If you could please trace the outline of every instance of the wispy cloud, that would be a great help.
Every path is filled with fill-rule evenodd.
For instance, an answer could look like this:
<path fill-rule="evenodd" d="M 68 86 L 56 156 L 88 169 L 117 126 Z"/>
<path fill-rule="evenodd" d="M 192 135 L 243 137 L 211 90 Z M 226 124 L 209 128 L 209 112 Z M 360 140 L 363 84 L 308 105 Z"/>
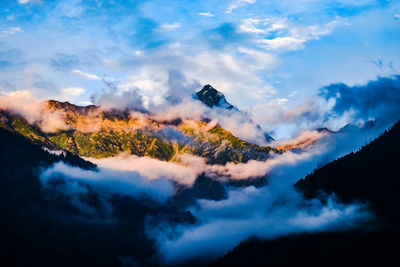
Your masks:
<path fill-rule="evenodd" d="M 277 37 L 279 38 L 261 40 L 260 42 L 265 49 L 270 50 L 284 50 L 282 51 L 298 50 L 303 48 L 305 47 L 304 43 L 307 41 L 304 39 L 300 39 L 292 37 Z"/>
<path fill-rule="evenodd" d="M 68 88 L 63 88 L 61 91 L 68 96 L 77 96 L 82 95 L 85 91 L 85 89 L 81 87 L 66 87 Z"/>
<path fill-rule="evenodd" d="M 230 13 L 235 9 L 236 9 L 241 6 L 247 4 L 253 4 L 257 1 L 255 0 L 234 0 L 228 7 L 226 10 L 226 13 Z"/>
<path fill-rule="evenodd" d="M 21 90 L 2 94 L 0 91 L 0 109 L 6 110 L 10 112 L 24 117 L 28 121 L 33 124 L 38 125 L 42 131 L 47 132 L 54 132 L 60 129 L 66 130 L 70 127 L 63 121 L 61 112 L 43 112 L 46 108 L 46 103 L 41 100 L 34 97 L 31 91 L 25 90 Z"/>
<path fill-rule="evenodd" d="M 181 27 L 180 23 L 178 22 L 174 22 L 176 23 L 168 24 L 161 24 L 160 27 L 161 29 L 166 30 L 171 30 L 176 29 Z"/>
<path fill-rule="evenodd" d="M 214 17 L 214 13 L 213 15 L 212 13 L 207 11 L 208 12 L 200 12 L 199 15 L 201 16 L 210 17 Z"/>
<path fill-rule="evenodd" d="M 19 32 L 22 32 L 22 29 L 19 27 L 11 27 L 6 30 L 4 30 L 1 32 L 8 34 L 15 34 Z"/>
<path fill-rule="evenodd" d="M 80 70 L 73 70 L 72 72 L 75 74 L 80 75 L 80 76 L 90 80 L 100 80 L 102 79 L 98 76 L 94 74 L 89 74 L 91 73 L 84 72 Z"/>
<path fill-rule="evenodd" d="M 18 3 L 24 5 L 24 4 L 35 3 L 39 4 L 42 3 L 42 0 L 18 0 Z"/>
<path fill-rule="evenodd" d="M 182 155 L 180 164 L 171 162 L 167 162 L 145 157 L 139 157 L 132 155 L 119 155 L 118 157 L 99 159 L 88 159 L 101 167 L 116 170 L 135 172 L 150 180 L 154 180 L 162 178 L 166 178 L 184 185 L 192 185 L 197 177 L 204 171 L 204 161 L 200 158 L 187 155 Z"/>
<path fill-rule="evenodd" d="M 261 112 L 253 113 L 255 106 L 263 106 L 277 99 L 288 99 L 284 105 L 292 106 L 300 99 L 308 98 L 320 85 L 337 81 L 360 83 L 372 78 L 377 74 L 386 75 L 389 70 L 376 70 L 370 67 L 370 55 L 398 66 L 399 58 L 394 52 L 398 42 L 395 37 L 384 44 L 391 49 L 380 49 L 381 44 L 373 41 L 383 36 L 392 36 L 397 21 L 392 18 L 398 12 L 393 3 L 386 5 L 371 4 L 359 5 L 369 1 L 357 1 L 358 5 L 352 5 L 350 0 L 335 5 L 332 1 L 241 1 L 230 1 L 217 5 L 193 3 L 192 16 L 188 16 L 172 2 L 169 8 L 154 8 L 160 6 L 158 0 L 126 2 L 122 1 L 99 1 L 94 2 L 76 1 L 60 1 L 43 9 L 35 5 L 17 5 L 20 11 L 9 8 L 4 17 L 12 15 L 15 19 L 2 29 L 10 33 L 2 33 L 4 46 L 0 53 L 1 79 L 17 89 L 34 88 L 33 94 L 57 97 L 60 89 L 76 84 L 77 75 L 84 77 L 77 83 L 88 91 L 76 99 L 77 103 L 90 101 L 89 97 L 103 88 L 90 82 L 100 80 L 104 76 L 115 78 L 114 82 L 120 92 L 137 89 L 142 93 L 144 104 L 154 101 L 161 104 L 167 90 L 168 70 L 173 69 L 181 71 L 189 81 L 195 80 L 202 84 L 211 84 L 225 94 L 230 102 L 256 116 Z M 333 53 L 323 52 L 334 47 L 341 59 L 335 64 L 329 64 L 333 59 Z M 339 43 L 354 37 L 353 45 L 335 46 L 335 42 Z M 231 12 L 240 7 L 249 12 L 235 12 L 228 15 L 224 13 L 231 4 Z M 349 55 L 359 55 L 348 64 L 344 64 Z M 212 20 L 197 20 L 198 16 L 213 16 Z M 369 28 L 372 23 L 380 29 L 371 33 Z M 287 97 L 294 89 L 298 92 L 296 97 Z M 16 59 L 12 51 L 17 51 L 20 59 Z M 20 31 L 10 28 L 20 24 Z M 281 73 L 287 73 L 290 78 L 282 78 Z M 31 74 L 23 75 L 28 66 Z M 172 15 L 169 10 L 180 10 Z M 335 35 L 334 40 L 324 38 Z M 264 116 L 271 116 L 272 109 Z M 372 44 L 367 47 L 362 42 Z M 302 69 L 297 67 L 301 61 Z"/>
<path fill-rule="evenodd" d="M 291 51 L 305 48 L 306 42 L 319 39 L 322 37 L 331 33 L 338 27 L 346 24 L 342 19 L 336 18 L 328 23 L 321 25 L 316 24 L 314 25 L 301 25 L 289 19 L 275 18 L 270 18 L 266 19 L 245 19 L 239 27 L 240 31 L 247 33 L 255 34 L 257 37 L 257 42 L 259 45 L 267 50 L 284 51 Z"/>
<path fill-rule="evenodd" d="M 163 232 L 156 227 L 149 227 L 149 234 L 158 241 L 159 248 L 163 255 L 166 262 L 170 264 L 181 263 L 188 259 L 215 258 L 223 254 L 236 245 L 250 237 L 256 237 L 268 239 L 295 233 L 314 232 L 329 230 L 344 230 L 356 227 L 372 217 L 371 213 L 365 210 L 363 205 L 356 204 L 344 205 L 336 201 L 334 197 L 330 197 L 325 204 L 317 200 L 307 201 L 292 186 L 298 176 L 303 176 L 318 165 L 320 155 L 328 151 L 320 147 L 303 154 L 281 155 L 276 158 L 280 163 L 275 165 L 272 158 L 271 166 L 268 160 L 263 164 L 268 167 L 269 183 L 259 189 L 252 186 L 244 188 L 229 188 L 228 193 L 228 198 L 219 201 L 202 199 L 190 208 L 191 213 L 198 219 L 198 224 L 186 226 L 170 226 L 173 230 L 165 231 L 166 226 L 162 226 Z M 256 169 L 252 162 L 247 165 L 243 166 L 247 174 Z M 178 233 L 174 235 L 167 235 L 166 233 Z"/>
<path fill-rule="evenodd" d="M 30 2 L 30 0 L 18 0 L 18 3 L 21 4 L 26 4 Z"/>
<path fill-rule="evenodd" d="M 89 184 L 104 197 L 108 198 L 114 194 L 118 194 L 136 196 L 148 196 L 159 201 L 164 201 L 174 193 L 173 186 L 167 179 L 160 177 L 157 179 L 150 180 L 136 172 L 132 171 L 121 171 L 104 168 L 100 168 L 98 171 L 90 170 L 85 170 L 75 167 L 71 167 L 63 163 L 58 163 L 43 171 L 41 175 L 41 180 L 45 187 L 54 179 L 57 179 L 60 175 L 65 178 L 67 183 L 76 183 L 71 193 L 76 195 L 79 188 L 84 188 L 83 184 L 80 185 L 79 182 Z"/>

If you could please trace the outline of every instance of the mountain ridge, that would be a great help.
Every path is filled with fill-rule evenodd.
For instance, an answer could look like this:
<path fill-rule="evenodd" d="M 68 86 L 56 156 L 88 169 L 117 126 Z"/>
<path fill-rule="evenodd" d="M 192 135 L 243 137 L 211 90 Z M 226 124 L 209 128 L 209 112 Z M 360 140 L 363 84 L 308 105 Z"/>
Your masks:
<path fill-rule="evenodd" d="M 0 110 L 0 127 L 17 132 L 27 137 L 32 141 L 50 149 L 62 149 L 81 156 L 98 158 L 115 156 L 123 152 L 140 156 L 147 156 L 167 161 L 177 161 L 181 154 L 187 153 L 203 157 L 210 163 L 245 162 L 251 159 L 263 160 L 269 157 L 269 151 L 278 152 L 271 147 L 263 147 L 249 143 L 238 138 L 218 125 L 214 125 L 205 121 L 183 121 L 178 119 L 173 121 L 163 121 L 155 120 L 134 112 L 116 110 L 106 111 L 95 105 L 81 107 L 67 102 L 61 102 L 54 100 L 48 100 L 44 112 L 58 115 L 64 129 L 58 129 L 53 132 L 44 132 L 37 123 L 28 121 L 21 116 L 6 110 Z M 183 136 L 182 140 L 173 140 L 164 135 L 166 131 Z"/>
<path fill-rule="evenodd" d="M 238 109 L 228 102 L 223 94 L 211 86 L 211 85 L 207 84 L 199 91 L 194 94 L 194 98 L 200 101 L 207 106 L 211 108 L 214 107 L 218 107 L 230 110 L 232 110 L 232 109 L 236 110 Z"/>
<path fill-rule="evenodd" d="M 29 121 L 17 113 L 7 110 L 0 110 L 0 127 L 17 132 L 27 137 L 33 142 L 52 150 L 64 150 L 80 156 L 99 158 L 109 157 L 124 153 L 140 156 L 146 156 L 166 161 L 179 161 L 179 156 L 186 153 L 204 158 L 209 164 L 224 164 L 228 162 L 241 163 L 250 160 L 265 160 L 270 156 L 270 152 L 280 153 L 290 150 L 297 151 L 307 148 L 315 143 L 318 139 L 299 140 L 294 143 L 280 145 L 276 147 L 255 145 L 242 140 L 209 119 L 195 120 L 183 120 L 179 118 L 170 121 L 154 118 L 150 114 L 136 111 L 113 109 L 107 111 L 96 105 L 80 106 L 67 102 L 62 102 L 54 100 L 46 100 L 43 104 L 40 112 L 56 117 L 58 128 L 50 132 L 42 130 L 40 121 Z M 225 96 L 210 85 L 205 85 L 197 94 L 197 99 L 207 106 L 223 108 L 235 112 L 241 112 L 227 101 Z M 274 141 L 272 137 L 264 132 L 266 142 Z M 258 131 L 262 132 L 261 126 L 256 125 Z"/>
<path fill-rule="evenodd" d="M 324 202 L 326 197 L 334 194 L 339 201 L 346 203 L 366 203 L 376 217 L 352 230 L 343 232 L 333 230 L 325 233 L 300 233 L 296 235 L 286 236 L 273 240 L 250 239 L 240 244 L 218 260 L 211 264 L 211 266 L 230 266 L 241 265 L 264 266 L 269 265 L 278 266 L 397 266 L 399 262 L 398 253 L 398 248 L 400 237 L 400 216 L 398 212 L 398 194 L 400 187 L 398 164 L 400 160 L 400 120 L 388 130 L 356 152 L 348 154 L 321 167 L 297 182 L 294 186 L 305 198 L 312 199 L 317 198 Z"/>
<path fill-rule="evenodd" d="M 295 184 L 296 188 L 308 198 L 323 197 L 323 194 L 330 194 L 334 193 L 340 200 L 346 203 L 357 201 L 370 203 L 375 213 L 383 220 L 391 225 L 396 225 L 392 222 L 400 222 L 400 215 L 394 211 L 394 204 L 397 200 L 397 192 L 400 191 L 400 182 L 398 178 L 397 167 L 400 157 L 398 152 L 400 149 L 400 121 L 398 121 L 388 130 L 356 152 L 348 154 L 316 170 L 312 173 L 301 179 Z"/>

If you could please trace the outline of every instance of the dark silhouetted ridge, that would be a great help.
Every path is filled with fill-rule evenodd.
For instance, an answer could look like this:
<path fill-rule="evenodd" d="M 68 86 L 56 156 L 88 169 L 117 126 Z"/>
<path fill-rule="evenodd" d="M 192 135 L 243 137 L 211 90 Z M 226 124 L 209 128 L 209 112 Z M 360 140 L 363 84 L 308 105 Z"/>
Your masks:
<path fill-rule="evenodd" d="M 249 240 L 239 245 L 210 266 L 369 266 L 399 266 L 398 248 L 400 247 L 400 223 L 398 194 L 400 189 L 400 122 L 397 122 L 394 126 L 372 142 L 355 153 L 351 153 L 320 168 L 296 183 L 295 187 L 308 198 L 323 198 L 328 194 L 334 194 L 342 201 L 346 203 L 357 201 L 369 204 L 373 212 L 377 215 L 376 219 L 364 225 L 359 225 L 358 229 L 346 232 L 335 232 L 294 235 L 266 241 L 258 240 Z"/>
<path fill-rule="evenodd" d="M 58 155 L 47 152 L 39 145 L 32 143 L 32 141 L 17 133 L 9 131 L 3 128 L 0 128 L 0 168 L 7 169 L 13 166 L 17 167 L 20 163 L 22 165 L 31 164 L 34 166 L 47 166 L 53 163 L 61 161 L 70 165 L 86 169 L 95 169 L 96 165 L 77 156 L 67 151 L 65 151 Z"/>
<path fill-rule="evenodd" d="M 400 189 L 400 172 L 399 168 L 400 156 L 400 122 L 397 122 L 391 129 L 355 153 L 351 153 L 343 157 L 328 164 L 297 182 L 296 187 L 302 191 L 308 198 L 319 197 L 321 192 L 330 194 L 334 193 L 344 202 L 360 201 L 369 203 L 375 212 L 387 223 L 393 226 L 400 222 L 400 215 L 397 211 L 398 200 L 398 196 Z"/>
<path fill-rule="evenodd" d="M 113 209 L 109 211 L 105 210 L 101 200 L 102 196 L 89 185 L 84 186 L 87 190 L 75 192 L 73 197 L 92 208 L 93 213 L 84 213 L 72 203 L 70 197 L 63 193 L 63 188 L 68 185 L 66 179 L 62 173 L 56 175 L 53 180 L 44 187 L 41 182 L 41 173 L 52 164 L 61 161 L 74 166 L 87 169 L 94 169 L 95 165 L 67 152 L 59 155 L 51 154 L 20 134 L 0 128 L 0 266 L 7 266 L 157 266 L 156 249 L 153 241 L 147 237 L 145 229 L 145 221 L 159 218 L 173 220 L 178 223 L 185 221 L 194 221 L 193 217 L 188 211 L 170 206 L 163 206 L 149 199 L 142 200 L 129 196 L 116 194 L 106 196 Z M 78 181 L 83 186 L 84 182 Z M 123 264 L 126 260 L 128 265 Z"/>

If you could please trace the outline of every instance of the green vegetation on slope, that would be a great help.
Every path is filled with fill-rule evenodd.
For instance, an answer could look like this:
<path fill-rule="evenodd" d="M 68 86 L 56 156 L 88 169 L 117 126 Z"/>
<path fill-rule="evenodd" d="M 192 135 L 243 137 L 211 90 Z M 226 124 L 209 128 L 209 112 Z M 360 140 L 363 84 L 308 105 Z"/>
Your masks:
<path fill-rule="evenodd" d="M 121 153 L 126 153 L 141 156 L 146 156 L 166 161 L 179 161 L 179 155 L 187 153 L 203 157 L 210 163 L 245 162 L 251 159 L 265 159 L 273 148 L 254 145 L 240 139 L 217 125 L 211 128 L 205 122 L 194 121 L 186 125 L 182 123 L 173 126 L 155 121 L 149 121 L 143 127 L 138 119 L 125 112 L 109 112 L 101 111 L 97 106 L 79 107 L 66 102 L 48 101 L 48 112 L 58 112 L 63 115 L 64 122 L 71 129 L 65 130 L 57 130 L 51 133 L 43 132 L 38 125 L 30 123 L 20 116 L 10 114 L 5 111 L 0 111 L 0 127 L 17 132 L 27 137 L 33 142 L 51 149 L 60 149 L 68 151 L 74 154 L 87 157 L 102 158 L 115 156 Z M 186 136 L 188 140 L 180 141 L 170 140 L 158 131 L 167 127 L 172 127 Z"/>

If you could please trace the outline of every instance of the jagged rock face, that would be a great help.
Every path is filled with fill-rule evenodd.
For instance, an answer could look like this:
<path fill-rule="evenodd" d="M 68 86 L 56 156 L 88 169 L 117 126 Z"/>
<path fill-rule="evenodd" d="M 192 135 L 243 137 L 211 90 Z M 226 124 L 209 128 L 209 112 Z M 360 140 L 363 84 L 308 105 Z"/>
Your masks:
<path fill-rule="evenodd" d="M 201 102 L 209 107 L 217 107 L 226 109 L 239 111 L 239 110 L 228 102 L 223 94 L 208 84 L 209 85 L 206 85 L 199 91 L 194 95 L 194 98 L 201 101 Z M 275 140 L 267 133 L 264 133 L 265 138 L 266 142 L 270 142 Z M 260 126 L 256 126 L 258 127 L 260 131 L 262 130 Z"/>
<path fill-rule="evenodd" d="M 252 144 L 238 138 L 218 125 L 210 126 L 208 120 L 200 121 L 190 120 L 185 122 L 180 119 L 172 121 L 160 121 L 154 120 L 149 117 L 143 118 L 127 111 L 114 110 L 106 111 L 97 106 L 79 106 L 66 102 L 60 102 L 50 99 L 42 112 L 58 113 L 66 127 L 52 132 L 46 132 L 35 122 L 29 122 L 21 116 L 11 114 L 5 110 L 0 110 L 0 127 L 23 135 L 35 143 L 53 150 L 64 150 L 80 156 L 99 158 L 115 156 L 121 153 L 126 153 L 141 156 L 146 156 L 167 161 L 179 161 L 179 156 L 185 153 L 203 157 L 208 164 L 224 164 L 228 162 L 240 163 L 250 160 L 264 160 L 269 157 L 270 151 L 281 152 L 298 148 L 298 145 L 274 148 L 269 146 L 264 147 Z M 226 107 L 234 107 L 225 101 L 225 97 L 209 85 L 197 93 L 214 103 L 226 103 Z M 267 141 L 273 140 L 269 135 L 264 134 Z"/>
<path fill-rule="evenodd" d="M 210 85 L 205 85 L 202 89 L 196 93 L 196 98 L 202 102 L 209 107 L 218 107 L 222 108 L 229 109 L 229 110 L 234 109 L 234 106 L 227 102 L 225 96 L 220 92 L 214 88 Z"/>
<path fill-rule="evenodd" d="M 35 143 L 47 148 L 55 150 L 64 150 L 80 156 L 99 158 L 115 156 L 121 153 L 126 153 L 141 156 L 146 156 L 167 161 L 179 161 L 179 155 L 186 153 L 202 157 L 210 164 L 232 162 L 238 163 L 254 159 L 263 160 L 268 157 L 270 151 L 274 149 L 270 147 L 261 147 L 241 140 L 219 126 L 200 121 L 191 120 L 159 121 L 154 120 L 150 117 L 142 117 L 136 113 L 130 113 L 126 111 L 104 111 L 100 107 L 92 106 L 81 107 L 65 102 L 50 100 L 43 111 L 50 114 L 57 113 L 60 119 L 65 125 L 65 129 L 57 129 L 52 132 L 46 132 L 41 129 L 40 124 L 28 121 L 21 116 L 11 114 L 5 110 L 0 110 L 0 127 L 23 135 Z"/>
<path fill-rule="evenodd" d="M 66 101 L 67 102 L 61 102 L 53 100 L 48 100 L 47 103 L 48 109 L 52 111 L 59 110 L 63 110 L 66 112 L 77 113 L 82 115 L 86 115 L 90 112 L 98 111 L 99 107 L 94 105 L 82 106 L 77 106 Z"/>
<path fill-rule="evenodd" d="M 264 160 L 269 157 L 271 151 L 278 152 L 294 149 L 290 146 L 286 149 L 273 148 L 269 146 L 264 147 L 252 144 L 238 138 L 218 125 L 209 125 L 209 121 L 184 120 L 180 119 L 172 121 L 159 121 L 147 116 L 125 110 L 116 110 L 106 111 L 97 106 L 79 106 L 66 102 L 60 102 L 53 100 L 48 100 L 42 112 L 53 114 L 58 114 L 65 127 L 51 132 L 47 132 L 41 128 L 40 124 L 28 121 L 21 116 L 11 114 L 5 110 L 0 110 L 0 127 L 23 135 L 35 143 L 50 149 L 69 151 L 74 154 L 87 157 L 101 158 L 115 156 L 121 153 L 126 153 L 141 156 L 146 156 L 168 161 L 179 161 L 179 155 L 186 153 L 202 157 L 210 164 L 224 164 L 228 162 L 246 162 L 250 160 Z M 210 85 L 207 85 L 194 96 L 208 106 L 237 110 L 234 106 L 228 103 L 223 94 L 219 92 Z M 265 134 L 266 141 L 273 141 L 269 134 Z"/>

